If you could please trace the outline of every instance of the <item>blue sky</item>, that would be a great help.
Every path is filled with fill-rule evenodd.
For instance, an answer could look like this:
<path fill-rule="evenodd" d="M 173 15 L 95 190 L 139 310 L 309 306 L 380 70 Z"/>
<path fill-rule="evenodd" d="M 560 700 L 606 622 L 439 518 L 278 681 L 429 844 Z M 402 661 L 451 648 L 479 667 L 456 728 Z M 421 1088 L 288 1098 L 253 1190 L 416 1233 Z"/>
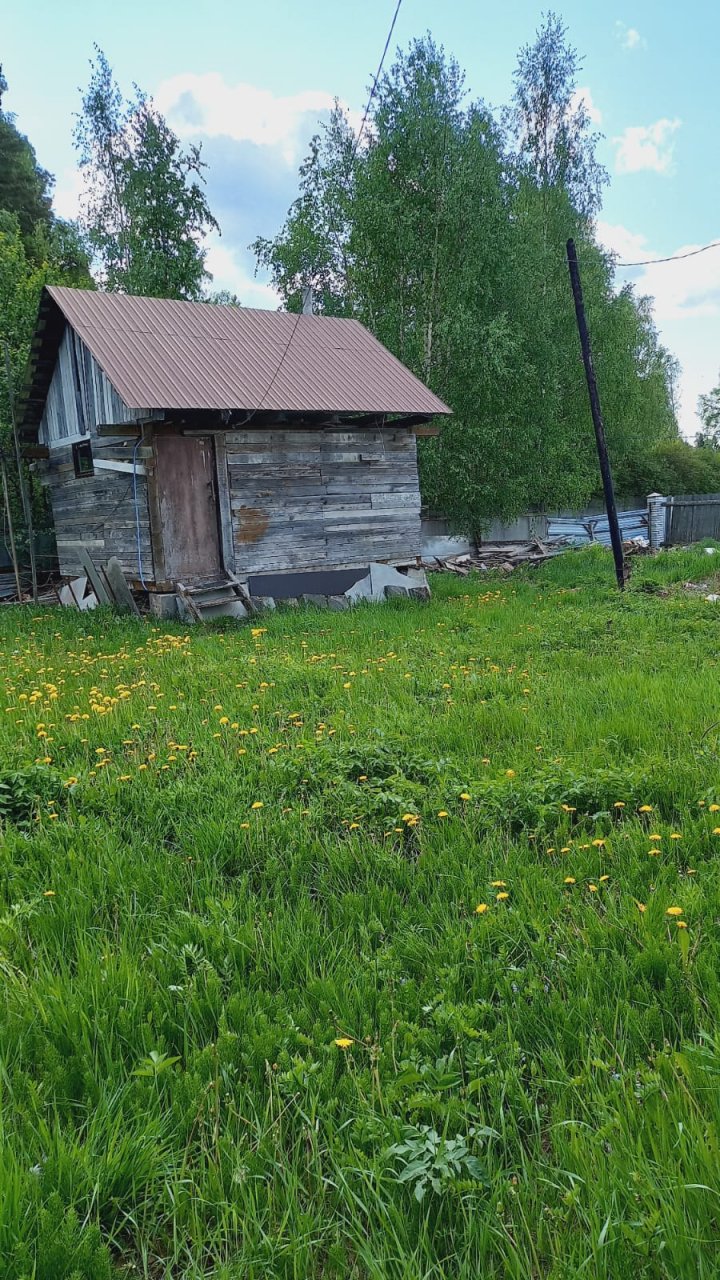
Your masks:
<path fill-rule="evenodd" d="M 40 162 L 57 175 L 57 208 L 67 216 L 77 212 L 79 185 L 71 134 L 81 86 L 86 84 L 93 41 L 104 49 L 124 90 L 135 81 L 154 95 L 178 132 L 204 144 L 210 202 L 224 233 L 208 257 L 217 287 L 233 288 L 247 305 L 275 305 L 271 290 L 255 278 L 247 243 L 258 234 L 273 235 L 296 189 L 296 169 L 319 117 L 336 94 L 356 113 L 361 112 L 394 9 L 394 0 L 366 0 L 360 5 L 327 0 L 206 0 L 202 6 L 195 0 L 127 0 L 122 4 L 45 1 L 13 8 L 11 25 L 6 22 L 0 54 L 10 88 L 5 104 L 35 145 Z M 720 238 L 720 162 L 718 80 L 720 5 L 713 0 L 616 0 L 616 6 L 567 0 L 557 7 L 585 61 L 579 80 L 603 137 L 599 155 L 612 175 L 598 226 L 599 237 L 628 261 L 672 254 Z M 500 5 L 483 0 L 403 0 L 392 48 L 429 30 L 464 66 L 470 94 L 496 106 L 508 101 L 518 47 L 532 39 L 544 6 L 523 0 Z M 720 370 L 720 249 L 689 260 L 622 273 L 654 298 L 656 319 L 665 341 L 683 363 L 681 425 L 688 436 L 698 428 L 694 413 L 696 396 L 716 384 Z"/>

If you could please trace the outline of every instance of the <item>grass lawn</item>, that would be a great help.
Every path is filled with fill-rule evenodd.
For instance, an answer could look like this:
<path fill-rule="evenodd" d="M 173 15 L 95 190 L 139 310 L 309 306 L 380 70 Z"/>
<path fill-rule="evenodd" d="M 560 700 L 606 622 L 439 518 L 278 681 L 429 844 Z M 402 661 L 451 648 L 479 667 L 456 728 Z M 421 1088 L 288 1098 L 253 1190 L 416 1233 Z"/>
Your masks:
<path fill-rule="evenodd" d="M 341 614 L 280 611 L 258 625 L 186 631 L 97 614 L 5 608 L 0 613 L 0 977 L 0 1280 L 201 1280 L 473 1280 L 512 1276 L 513 1280 L 712 1280 L 720 1268 L 720 607 L 681 589 L 683 580 L 707 580 L 711 557 L 679 551 L 637 561 L 629 591 L 618 596 L 608 553 L 594 550 L 564 556 L 531 575 L 434 578 L 432 604 L 398 603 Z"/>

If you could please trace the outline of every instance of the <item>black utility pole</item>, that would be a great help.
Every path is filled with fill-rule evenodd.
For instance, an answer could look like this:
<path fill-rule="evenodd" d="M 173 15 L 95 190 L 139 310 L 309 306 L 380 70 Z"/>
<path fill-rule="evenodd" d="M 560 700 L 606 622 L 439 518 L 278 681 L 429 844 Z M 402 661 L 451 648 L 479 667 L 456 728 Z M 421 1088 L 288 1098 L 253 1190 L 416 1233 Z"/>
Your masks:
<path fill-rule="evenodd" d="M 602 479 L 616 574 L 619 589 L 623 591 L 625 583 L 625 570 L 621 536 L 615 500 L 612 476 L 606 443 L 604 427 L 585 313 L 576 248 L 573 239 L 568 239 L 566 248 L 582 354 L 596 439 L 597 450 Z"/>

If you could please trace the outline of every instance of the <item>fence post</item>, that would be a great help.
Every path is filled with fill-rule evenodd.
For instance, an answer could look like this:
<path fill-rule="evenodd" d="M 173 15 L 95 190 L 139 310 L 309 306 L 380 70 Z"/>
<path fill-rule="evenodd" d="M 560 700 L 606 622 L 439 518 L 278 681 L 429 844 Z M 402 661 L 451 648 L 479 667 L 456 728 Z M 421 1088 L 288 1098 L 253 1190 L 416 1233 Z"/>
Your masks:
<path fill-rule="evenodd" d="M 662 494 L 652 493 L 647 497 L 648 513 L 648 531 L 650 549 L 657 552 L 664 543 L 666 534 L 666 511 L 665 504 L 667 500 Z"/>

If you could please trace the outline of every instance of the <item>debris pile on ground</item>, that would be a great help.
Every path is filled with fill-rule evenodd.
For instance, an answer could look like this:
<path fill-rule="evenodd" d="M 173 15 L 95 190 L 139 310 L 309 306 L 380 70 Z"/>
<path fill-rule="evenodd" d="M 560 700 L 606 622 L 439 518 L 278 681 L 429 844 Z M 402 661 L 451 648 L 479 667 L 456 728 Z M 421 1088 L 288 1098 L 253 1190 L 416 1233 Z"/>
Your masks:
<path fill-rule="evenodd" d="M 483 572 L 494 570 L 509 573 L 520 565 L 541 564 L 568 549 L 568 543 L 564 540 L 549 543 L 534 538 L 526 542 L 508 543 L 484 543 L 473 553 L 467 553 L 449 557 L 434 557 L 423 561 L 424 567 L 431 571 L 447 570 L 466 577 L 472 570 Z"/>
<path fill-rule="evenodd" d="M 647 538 L 641 536 L 625 540 L 622 542 L 623 552 L 626 556 L 650 554 L 651 550 L 650 544 Z"/>

